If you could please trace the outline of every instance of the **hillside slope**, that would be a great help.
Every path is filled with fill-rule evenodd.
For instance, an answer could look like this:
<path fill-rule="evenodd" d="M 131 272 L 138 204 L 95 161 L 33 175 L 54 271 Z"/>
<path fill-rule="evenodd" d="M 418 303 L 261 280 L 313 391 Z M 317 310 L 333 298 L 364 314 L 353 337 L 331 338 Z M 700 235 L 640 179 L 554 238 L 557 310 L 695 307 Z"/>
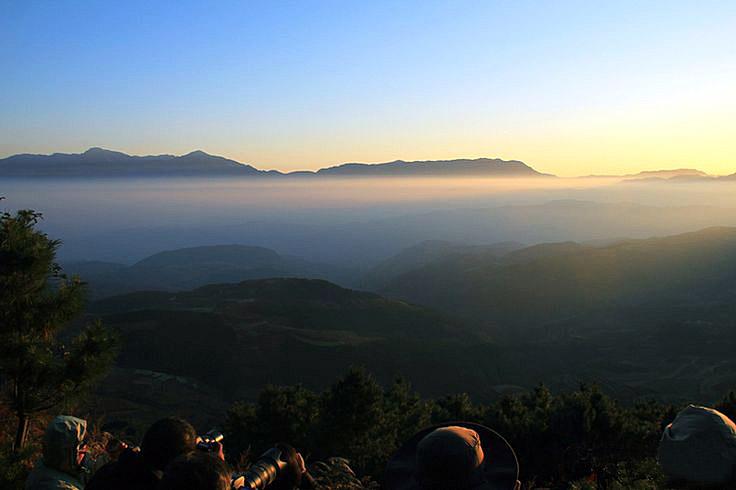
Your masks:
<path fill-rule="evenodd" d="M 500 259 L 466 255 L 438 261 L 399 276 L 381 290 L 387 295 L 434 307 L 486 325 L 497 333 L 496 324 L 503 328 L 538 325 L 601 309 L 667 301 L 703 302 L 733 297 L 736 293 L 736 228 L 710 228 L 696 232 L 667 237 L 625 241 L 611 246 L 595 247 L 575 243 L 545 244 L 514 251 Z"/>
<path fill-rule="evenodd" d="M 325 281 L 300 279 L 267 279 L 206 286 L 189 292 L 142 292 L 108 298 L 91 304 L 90 312 L 121 333 L 124 346 L 120 356 L 120 367 L 142 369 L 195 378 L 226 391 L 228 396 L 248 398 L 268 383 L 282 384 L 300 382 L 319 389 L 351 365 L 364 365 L 388 383 L 397 376 L 407 376 L 422 392 L 433 394 L 467 390 L 492 394 L 501 369 L 497 358 L 490 356 L 482 363 L 472 352 L 483 349 L 491 353 L 496 348 L 488 340 L 473 333 L 461 323 L 421 307 L 383 298 L 375 294 L 348 290 Z"/>
<path fill-rule="evenodd" d="M 295 257 L 283 256 L 268 248 L 242 245 L 215 245 L 179 249 L 161 252 L 145 258 L 130 266 L 98 262 L 75 262 L 64 264 L 64 272 L 80 275 L 88 283 L 92 297 L 97 298 L 143 290 L 181 291 L 213 283 L 234 283 L 249 279 L 284 277 L 322 278 L 345 283 L 351 275 L 349 270 L 325 264 L 312 263 Z"/>
<path fill-rule="evenodd" d="M 488 245 L 480 245 L 476 246 L 439 240 L 428 240 L 407 248 L 395 255 L 383 261 L 366 273 L 361 280 L 361 286 L 371 290 L 378 290 L 382 288 L 393 279 L 405 273 L 439 261 L 462 256 L 485 257 L 491 260 L 502 256 L 512 251 L 524 247 L 518 242 L 505 242 Z"/>

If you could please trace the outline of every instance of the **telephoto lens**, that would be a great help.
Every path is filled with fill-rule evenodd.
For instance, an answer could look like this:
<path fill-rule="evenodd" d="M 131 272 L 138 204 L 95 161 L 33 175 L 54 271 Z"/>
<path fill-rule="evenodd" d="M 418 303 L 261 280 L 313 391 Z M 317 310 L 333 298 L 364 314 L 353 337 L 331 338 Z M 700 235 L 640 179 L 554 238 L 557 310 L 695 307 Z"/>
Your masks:
<path fill-rule="evenodd" d="M 232 482 L 232 489 L 255 490 L 264 490 L 276 480 L 280 474 L 287 468 L 288 464 L 282 457 L 282 452 L 279 448 L 275 447 L 265 452 L 246 472 L 235 476 Z"/>

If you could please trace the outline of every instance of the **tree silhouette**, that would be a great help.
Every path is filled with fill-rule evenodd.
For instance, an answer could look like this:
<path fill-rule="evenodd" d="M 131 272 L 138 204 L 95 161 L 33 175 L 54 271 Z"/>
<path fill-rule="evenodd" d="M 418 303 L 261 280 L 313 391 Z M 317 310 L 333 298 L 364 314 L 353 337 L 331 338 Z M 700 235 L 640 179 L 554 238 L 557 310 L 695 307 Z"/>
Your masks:
<path fill-rule="evenodd" d="M 51 239 L 36 228 L 41 215 L 31 210 L 22 210 L 13 215 L 7 212 L 0 214 L 0 374 L 2 382 L 2 393 L 18 420 L 14 448 L 17 452 L 25 445 L 30 421 L 37 414 L 84 393 L 91 383 L 106 371 L 113 361 L 117 343 L 115 337 L 98 322 L 85 327 L 75 336 L 68 336 L 63 340 L 58 337 L 82 310 L 84 301 L 84 284 L 77 278 L 67 278 L 55 262 L 56 251 L 61 241 Z"/>

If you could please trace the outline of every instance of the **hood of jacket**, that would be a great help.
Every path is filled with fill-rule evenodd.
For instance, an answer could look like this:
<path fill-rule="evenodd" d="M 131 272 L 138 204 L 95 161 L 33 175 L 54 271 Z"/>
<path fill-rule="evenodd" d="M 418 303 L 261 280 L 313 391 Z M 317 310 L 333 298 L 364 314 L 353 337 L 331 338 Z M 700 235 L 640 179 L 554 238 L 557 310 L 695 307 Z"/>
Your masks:
<path fill-rule="evenodd" d="M 77 463 L 77 451 L 79 446 L 85 439 L 87 435 L 87 421 L 71 416 L 56 416 L 48 426 L 44 436 L 43 459 L 45 466 L 64 472 L 72 474 L 77 474 L 79 470 Z"/>

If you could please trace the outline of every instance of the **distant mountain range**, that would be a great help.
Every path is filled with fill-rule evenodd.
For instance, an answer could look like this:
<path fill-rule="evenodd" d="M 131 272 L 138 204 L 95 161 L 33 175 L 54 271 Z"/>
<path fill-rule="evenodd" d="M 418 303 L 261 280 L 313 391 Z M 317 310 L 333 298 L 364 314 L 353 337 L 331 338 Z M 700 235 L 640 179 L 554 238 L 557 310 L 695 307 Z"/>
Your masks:
<path fill-rule="evenodd" d="M 348 163 L 315 171 L 300 171 L 288 173 L 260 170 L 252 166 L 222 157 L 210 155 L 201 151 L 195 151 L 181 156 L 167 155 L 133 156 L 100 148 L 92 148 L 80 154 L 68 154 L 56 153 L 49 155 L 21 154 L 0 159 L 0 177 L 72 177 L 76 178 L 139 177 L 205 177 L 233 176 L 244 177 L 267 176 L 289 177 L 322 176 L 347 177 L 358 176 L 402 177 L 419 176 L 425 177 L 438 176 L 517 177 L 552 177 L 535 170 L 521 161 L 482 158 L 433 161 L 416 161 L 412 162 L 398 161 L 376 164 Z"/>
<path fill-rule="evenodd" d="M 670 170 L 643 171 L 636 174 L 623 176 L 623 181 L 627 183 L 651 183 L 662 182 L 675 183 L 698 182 L 708 182 L 722 180 L 726 180 L 734 176 L 728 176 L 722 177 L 711 175 L 696 169 L 674 169 Z"/>
<path fill-rule="evenodd" d="M 619 175 L 589 176 L 592 177 L 599 177 L 620 179 L 625 183 L 655 183 L 659 182 L 674 183 L 699 182 L 731 181 L 736 179 L 736 173 L 723 176 L 712 175 L 698 169 L 682 168 L 677 169 L 667 169 L 648 171 L 643 171 L 635 174 Z"/>
<path fill-rule="evenodd" d="M 201 151 L 196 151 L 180 156 L 166 155 L 144 156 L 132 156 L 124 153 L 97 148 L 91 148 L 80 154 L 68 154 L 56 153 L 49 155 L 19 154 L 0 160 L 0 176 L 23 177 L 125 177 L 148 176 L 223 176 L 227 175 L 248 176 L 278 174 L 278 172 L 261 171 L 251 166 L 221 157 L 209 155 Z"/>
<path fill-rule="evenodd" d="M 179 156 L 167 154 L 142 156 L 136 156 L 97 147 L 93 147 L 82 153 L 76 154 L 55 153 L 50 155 L 30 154 L 20 154 L 0 159 L 0 177 L 102 178 L 121 177 L 220 177 L 225 176 L 248 177 L 443 177 L 452 176 L 481 177 L 555 177 L 554 175 L 539 172 L 522 161 L 491 158 L 416 161 L 399 160 L 382 163 L 346 163 L 313 171 L 282 172 L 275 170 L 261 170 L 247 164 L 198 150 Z M 628 182 L 679 182 L 728 181 L 736 180 L 736 173 L 724 176 L 714 176 L 699 170 L 686 168 L 648 171 L 624 175 L 588 175 L 593 178 L 616 178 Z"/>
<path fill-rule="evenodd" d="M 515 160 L 508 161 L 499 159 L 477 158 L 479 159 L 465 159 L 430 161 L 420 161 L 408 162 L 400 160 L 392 162 L 376 164 L 348 163 L 318 170 L 316 174 L 322 176 L 470 176 L 492 176 L 515 177 L 541 176 L 553 177 L 549 174 L 543 174 L 535 170 L 523 162 Z"/>
<path fill-rule="evenodd" d="M 647 171 L 643 171 L 636 174 L 628 175 L 625 177 L 642 179 L 645 178 L 659 178 L 664 179 L 684 177 L 712 177 L 706 173 L 697 169 L 692 169 L 682 168 L 679 169 Z"/>

